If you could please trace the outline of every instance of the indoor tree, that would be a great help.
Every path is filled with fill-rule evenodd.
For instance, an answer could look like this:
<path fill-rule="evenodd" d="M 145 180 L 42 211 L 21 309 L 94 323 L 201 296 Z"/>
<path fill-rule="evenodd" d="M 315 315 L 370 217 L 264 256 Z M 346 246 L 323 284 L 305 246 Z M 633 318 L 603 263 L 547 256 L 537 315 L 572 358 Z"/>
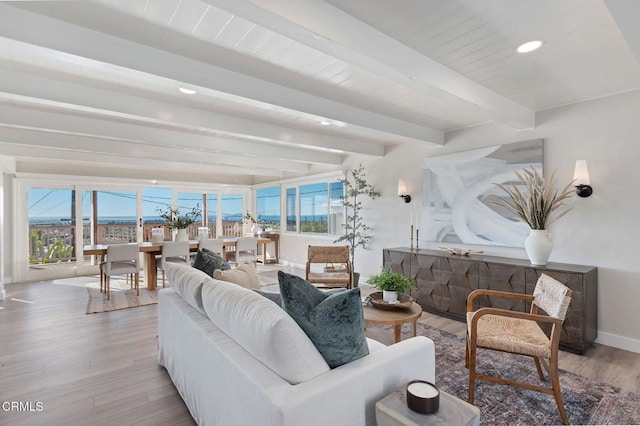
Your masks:
<path fill-rule="evenodd" d="M 367 182 L 364 170 L 361 163 L 358 168 L 353 169 L 346 175 L 344 179 L 338 179 L 342 182 L 344 189 L 344 193 L 341 199 L 342 203 L 345 208 L 345 223 L 343 224 L 344 234 L 334 241 L 334 243 L 346 241 L 349 245 L 352 268 L 355 270 L 355 251 L 357 247 L 368 248 L 368 244 L 372 236 L 367 232 L 371 229 L 364 221 L 361 212 L 363 208 L 362 203 L 362 198 L 367 197 L 374 199 L 380 196 L 373 186 Z M 354 272 L 354 285 L 357 285 L 359 273 Z"/>

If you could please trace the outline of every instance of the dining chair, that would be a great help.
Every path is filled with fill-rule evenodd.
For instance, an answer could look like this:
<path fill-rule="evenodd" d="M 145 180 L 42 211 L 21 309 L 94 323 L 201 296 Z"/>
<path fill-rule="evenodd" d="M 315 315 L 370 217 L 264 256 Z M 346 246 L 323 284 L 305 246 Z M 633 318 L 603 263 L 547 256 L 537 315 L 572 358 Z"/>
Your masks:
<path fill-rule="evenodd" d="M 258 237 L 238 237 L 236 244 L 235 251 L 228 251 L 226 254 L 228 262 L 229 261 L 235 262 L 236 266 L 242 263 L 253 263 L 255 266 L 257 262 L 257 255 Z"/>
<path fill-rule="evenodd" d="M 318 284 L 324 287 L 341 287 L 352 288 L 353 284 L 353 273 L 350 258 L 349 247 L 345 245 L 333 246 L 315 246 L 309 245 L 307 255 L 308 259 L 306 265 L 306 280 L 313 284 Z M 322 272 L 315 271 L 312 267 L 313 264 L 323 264 Z"/>
<path fill-rule="evenodd" d="M 538 280 L 532 295 L 483 289 L 472 291 L 467 299 L 467 330 L 465 367 L 469 368 L 469 403 L 474 404 L 475 380 L 481 380 L 503 384 L 554 395 L 563 423 L 568 424 L 561 394 L 558 373 L 558 355 L 559 341 L 563 323 L 571 300 L 572 290 L 548 275 L 542 274 Z M 551 380 L 550 387 L 517 381 L 495 376 L 478 373 L 476 363 L 477 351 L 480 348 L 533 357 L 540 381 L 546 381 L 541 365 L 545 368 Z M 532 305 L 529 313 L 489 307 L 480 308 L 474 311 L 474 299 L 479 296 L 488 296 L 492 298 L 506 298 L 522 300 Z M 549 338 L 540 324 L 546 324 L 550 329 Z"/>
<path fill-rule="evenodd" d="M 207 249 L 222 256 L 223 256 L 223 239 L 206 239 L 199 242 L 198 249 L 206 248 Z"/>
<path fill-rule="evenodd" d="M 162 272 L 162 283 L 164 289 L 166 281 L 165 271 L 167 263 L 180 263 L 188 265 L 190 262 L 190 241 L 165 241 L 162 245 L 162 255 L 155 257 L 161 261 L 158 265 Z"/>
<path fill-rule="evenodd" d="M 100 291 L 106 293 L 106 289 L 105 280 L 104 270 L 106 263 L 107 254 L 106 253 L 101 256 L 99 265 L 100 277 Z M 110 246 L 118 246 L 123 245 L 130 244 L 130 241 L 126 239 L 116 239 L 110 240 L 107 244 L 107 248 Z M 133 274 L 125 274 L 125 278 L 127 285 L 130 281 L 132 289 L 134 282 L 133 278 Z"/>
<path fill-rule="evenodd" d="M 132 281 L 135 285 L 136 295 L 139 296 L 139 275 L 140 271 L 139 248 L 135 242 L 130 244 L 124 244 L 108 245 L 107 248 L 106 260 L 100 264 L 100 268 L 101 292 L 104 284 L 104 290 L 109 301 L 110 298 L 110 286 L 111 276 L 120 274 L 133 275 Z"/>
<path fill-rule="evenodd" d="M 203 239 L 198 242 L 198 250 L 199 252 L 203 247 L 223 257 L 223 239 Z M 190 252 L 190 263 L 193 264 L 197 256 L 197 252 Z"/>

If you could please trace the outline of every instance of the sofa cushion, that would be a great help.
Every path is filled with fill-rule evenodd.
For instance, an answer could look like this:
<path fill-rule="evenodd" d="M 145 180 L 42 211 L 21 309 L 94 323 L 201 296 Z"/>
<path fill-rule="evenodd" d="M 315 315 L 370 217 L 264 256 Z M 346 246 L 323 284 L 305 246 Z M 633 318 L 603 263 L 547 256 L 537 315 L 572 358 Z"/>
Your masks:
<path fill-rule="evenodd" d="M 282 304 L 281 297 L 279 293 L 260 290 L 254 289 L 255 292 L 268 299 L 269 300 L 273 301 L 276 305 L 281 306 Z"/>
<path fill-rule="evenodd" d="M 165 269 L 167 279 L 173 289 L 188 303 L 204 315 L 206 315 L 202 302 L 201 290 L 204 282 L 213 279 L 201 271 L 184 264 L 168 262 Z"/>
<path fill-rule="evenodd" d="M 213 277 L 220 280 L 234 283 L 246 288 L 258 290 L 261 288 L 259 278 L 256 267 L 252 264 L 243 264 L 233 269 L 225 270 L 216 269 L 213 273 Z"/>
<path fill-rule="evenodd" d="M 220 256 L 216 253 L 204 248 L 197 251 L 195 259 L 192 266 L 197 269 L 201 270 L 210 276 L 214 276 L 213 275 L 214 270 L 226 270 L 230 269 L 230 265 Z"/>
<path fill-rule="evenodd" d="M 330 367 L 334 368 L 362 357 L 369 353 L 366 337 L 364 331 L 364 320 L 361 297 L 359 288 L 328 294 L 318 289 L 302 278 L 279 270 L 278 275 L 280 285 L 283 309 L 292 316 L 309 337 Z"/>
<path fill-rule="evenodd" d="M 286 312 L 271 301 L 253 291 L 231 283 L 212 279 L 211 283 L 202 287 L 202 295 L 205 312 L 214 324 L 256 358 L 285 380 L 292 384 L 304 382 L 329 371 L 328 365 L 304 332 Z"/>

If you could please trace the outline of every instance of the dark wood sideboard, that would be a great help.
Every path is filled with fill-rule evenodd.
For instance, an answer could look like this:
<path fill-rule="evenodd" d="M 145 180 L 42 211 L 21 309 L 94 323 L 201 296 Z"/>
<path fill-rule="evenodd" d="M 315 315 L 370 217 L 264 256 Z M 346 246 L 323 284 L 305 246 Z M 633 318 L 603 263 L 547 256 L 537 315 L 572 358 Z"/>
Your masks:
<path fill-rule="evenodd" d="M 561 349 L 580 354 L 584 353 L 592 344 L 597 336 L 597 267 L 553 263 L 549 263 L 545 266 L 532 266 L 528 260 L 472 254 L 468 256 L 452 255 L 445 251 L 424 249 L 418 251 L 407 248 L 383 248 L 383 267 L 405 275 L 417 284 L 418 290 L 411 292 L 411 296 L 426 311 L 461 321 L 466 321 L 466 300 L 469 293 L 477 288 L 532 294 L 538 278 L 543 272 L 566 285 L 573 291 L 571 303 L 563 327 L 560 343 Z M 520 311 L 530 311 L 530 302 L 484 297 L 479 299 L 476 308 L 488 306 Z"/>

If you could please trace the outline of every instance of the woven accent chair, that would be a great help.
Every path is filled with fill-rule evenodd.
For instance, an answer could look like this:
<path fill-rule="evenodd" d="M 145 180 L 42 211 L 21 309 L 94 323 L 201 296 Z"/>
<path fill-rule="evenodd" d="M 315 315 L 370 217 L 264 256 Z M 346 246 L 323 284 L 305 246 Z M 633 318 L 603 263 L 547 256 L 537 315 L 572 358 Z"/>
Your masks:
<path fill-rule="evenodd" d="M 127 281 L 132 274 L 132 283 L 135 283 L 136 294 L 139 296 L 139 275 L 140 271 L 139 250 L 137 243 L 130 244 L 111 244 L 107 246 L 107 253 L 106 260 L 100 264 L 100 288 L 102 293 L 104 284 L 104 291 L 109 301 L 110 297 L 110 277 L 113 275 L 125 274 Z"/>
<path fill-rule="evenodd" d="M 344 245 L 342 246 L 314 246 L 308 245 L 308 259 L 306 265 L 306 280 L 313 284 L 320 284 L 324 287 L 341 287 L 352 288 L 353 280 L 353 273 L 349 255 L 349 247 Z M 312 264 L 323 264 L 324 267 L 323 272 L 312 272 L 311 269 Z"/>
<path fill-rule="evenodd" d="M 554 395 L 563 423 L 569 424 L 561 395 L 558 374 L 558 347 L 562 327 L 571 298 L 572 291 L 561 283 L 543 273 L 538 280 L 532 295 L 489 290 L 476 290 L 471 292 L 467 300 L 467 330 L 465 366 L 469 369 L 469 402 L 474 404 L 475 380 L 481 380 L 518 387 Z M 533 357 L 540 380 L 546 381 L 541 365 L 543 365 L 551 379 L 551 386 L 547 387 L 481 374 L 476 371 L 476 357 L 478 348 L 489 349 Z M 530 313 L 513 311 L 489 307 L 473 310 L 474 299 L 480 295 L 524 300 L 531 303 Z M 551 330 L 549 338 L 538 323 L 550 324 Z M 547 314 L 539 313 L 539 308 Z"/>

